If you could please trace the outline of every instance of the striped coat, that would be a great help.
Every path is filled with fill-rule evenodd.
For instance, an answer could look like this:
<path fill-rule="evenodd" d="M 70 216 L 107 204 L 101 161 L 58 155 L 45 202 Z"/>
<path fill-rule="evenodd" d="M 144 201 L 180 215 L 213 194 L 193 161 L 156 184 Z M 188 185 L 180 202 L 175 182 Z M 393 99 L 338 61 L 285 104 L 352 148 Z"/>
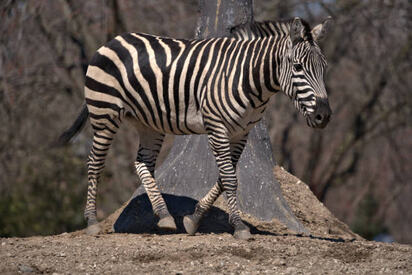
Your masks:
<path fill-rule="evenodd" d="M 229 220 L 235 229 L 235 237 L 246 239 L 250 237 L 249 228 L 241 221 L 236 199 L 237 180 L 236 175 L 236 165 L 246 143 L 249 130 L 261 119 L 271 96 L 281 90 L 293 100 L 295 106 L 307 119 L 309 127 L 325 127 L 329 120 L 330 112 L 323 77 L 326 61 L 316 42 L 324 33 L 327 21 L 310 30 L 308 23 L 296 18 L 290 21 L 258 23 L 237 27 L 231 37 L 191 40 L 174 39 L 136 33 L 129 33 L 118 36 L 99 49 L 91 61 L 86 74 L 85 89 L 86 104 L 73 126 L 61 138 L 67 142 L 81 127 L 89 115 L 94 132 L 93 144 L 88 161 L 88 194 L 85 215 L 88 220 L 90 232 L 98 232 L 95 203 L 97 183 L 112 140 L 124 119 L 132 121 L 139 131 L 140 143 L 135 164 L 136 171 L 147 192 L 155 213 L 159 218 L 158 227 L 166 229 L 175 229 L 176 225 L 168 210 L 154 179 L 154 168 L 165 134 L 183 135 L 188 134 L 207 134 L 219 171 L 219 178 L 208 194 L 198 203 L 194 214 L 186 217 L 183 222 L 187 232 L 194 235 L 201 218 L 221 193 L 226 192 L 229 209 Z"/>

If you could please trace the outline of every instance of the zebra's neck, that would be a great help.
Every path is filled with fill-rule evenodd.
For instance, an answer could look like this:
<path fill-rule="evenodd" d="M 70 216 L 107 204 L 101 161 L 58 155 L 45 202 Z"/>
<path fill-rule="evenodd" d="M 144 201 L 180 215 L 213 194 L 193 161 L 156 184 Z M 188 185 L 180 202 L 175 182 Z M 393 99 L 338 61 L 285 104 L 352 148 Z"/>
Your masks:
<path fill-rule="evenodd" d="M 267 22 L 259 23 L 257 22 L 239 27 L 233 31 L 233 36 L 244 44 L 245 50 L 245 64 L 240 68 L 244 72 L 243 79 L 243 88 L 242 90 L 251 102 L 252 105 L 259 105 L 268 101 L 269 97 L 281 89 L 279 82 L 281 71 L 281 66 L 284 59 L 290 46 L 290 21 L 283 22 Z"/>

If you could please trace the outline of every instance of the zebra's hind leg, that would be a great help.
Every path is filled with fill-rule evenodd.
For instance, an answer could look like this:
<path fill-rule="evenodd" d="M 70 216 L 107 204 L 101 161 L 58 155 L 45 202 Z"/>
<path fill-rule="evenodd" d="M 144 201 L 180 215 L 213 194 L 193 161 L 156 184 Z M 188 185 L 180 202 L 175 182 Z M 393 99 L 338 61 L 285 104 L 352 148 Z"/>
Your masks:
<path fill-rule="evenodd" d="M 107 153 L 109 149 L 115 133 L 117 129 L 107 128 L 102 129 L 95 129 L 93 140 L 93 144 L 90 153 L 88 157 L 88 185 L 87 198 L 85 210 L 84 215 L 87 221 L 87 234 L 94 235 L 100 233 L 100 227 L 99 227 L 96 215 L 96 202 L 97 186 L 100 176 L 101 171 L 103 170 Z"/>
<path fill-rule="evenodd" d="M 176 230 L 177 228 L 174 219 L 170 214 L 163 198 L 154 178 L 154 173 L 156 161 L 164 139 L 164 135 L 153 130 L 143 126 L 139 126 L 138 128 L 140 140 L 139 148 L 135 164 L 137 174 L 146 191 L 152 206 L 155 215 L 159 217 L 158 227 L 163 230 Z"/>

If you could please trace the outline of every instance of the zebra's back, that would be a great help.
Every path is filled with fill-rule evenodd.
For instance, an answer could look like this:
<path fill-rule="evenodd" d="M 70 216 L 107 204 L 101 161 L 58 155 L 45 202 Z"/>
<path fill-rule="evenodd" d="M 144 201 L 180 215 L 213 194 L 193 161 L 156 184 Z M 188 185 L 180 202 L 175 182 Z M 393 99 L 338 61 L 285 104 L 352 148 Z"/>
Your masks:
<path fill-rule="evenodd" d="M 193 72 L 199 69 L 202 62 L 202 55 L 207 47 L 200 47 L 208 44 L 208 41 L 192 41 L 160 37 L 136 33 L 128 33 L 118 36 L 99 49 L 90 62 L 86 76 L 85 95 L 92 123 L 102 123 L 102 119 L 108 121 L 120 118 L 128 112 L 145 125 L 163 133 L 180 134 L 198 134 L 205 133 L 200 107 L 200 100 L 196 91 L 200 89 L 195 83 L 197 76 Z"/>

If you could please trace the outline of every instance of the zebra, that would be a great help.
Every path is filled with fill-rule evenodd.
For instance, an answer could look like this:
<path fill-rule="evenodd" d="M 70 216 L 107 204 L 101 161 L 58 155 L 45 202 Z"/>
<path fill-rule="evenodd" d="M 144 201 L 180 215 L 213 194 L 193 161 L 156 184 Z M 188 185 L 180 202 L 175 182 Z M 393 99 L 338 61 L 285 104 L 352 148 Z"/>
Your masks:
<path fill-rule="evenodd" d="M 67 143 L 81 130 L 89 116 L 94 135 L 92 147 L 88 159 L 88 185 L 86 205 L 84 215 L 88 222 L 87 233 L 96 234 L 100 231 L 96 216 L 96 189 L 108 150 L 118 129 L 123 121 L 128 120 L 138 129 L 140 143 L 135 163 L 136 172 L 147 193 L 158 221 L 157 226 L 165 230 L 176 230 L 175 220 L 170 214 L 154 178 L 155 165 L 165 134 L 183 135 L 196 134 L 207 134 L 209 145 L 215 157 L 219 173 L 217 181 L 206 195 L 196 204 L 194 213 L 184 217 L 184 228 L 190 236 L 196 233 L 200 220 L 221 193 L 225 192 L 229 215 L 229 223 L 234 227 L 234 237 L 240 239 L 251 239 L 250 228 L 242 222 L 236 198 L 237 185 L 236 166 L 247 140 L 249 131 L 262 117 L 271 96 L 280 91 L 286 94 L 300 113 L 306 118 L 308 126 L 321 129 L 328 124 L 331 114 L 324 82 L 324 76 L 327 63 L 317 42 L 324 37 L 330 18 L 311 29 L 308 23 L 298 17 L 290 20 L 275 22 L 271 21 L 255 22 L 233 28 L 231 37 L 187 40 L 162 37 L 139 33 L 127 33 L 118 36 L 97 50 L 88 67 L 85 80 L 85 103 L 79 116 L 70 128 L 60 136 L 60 143 Z"/>

